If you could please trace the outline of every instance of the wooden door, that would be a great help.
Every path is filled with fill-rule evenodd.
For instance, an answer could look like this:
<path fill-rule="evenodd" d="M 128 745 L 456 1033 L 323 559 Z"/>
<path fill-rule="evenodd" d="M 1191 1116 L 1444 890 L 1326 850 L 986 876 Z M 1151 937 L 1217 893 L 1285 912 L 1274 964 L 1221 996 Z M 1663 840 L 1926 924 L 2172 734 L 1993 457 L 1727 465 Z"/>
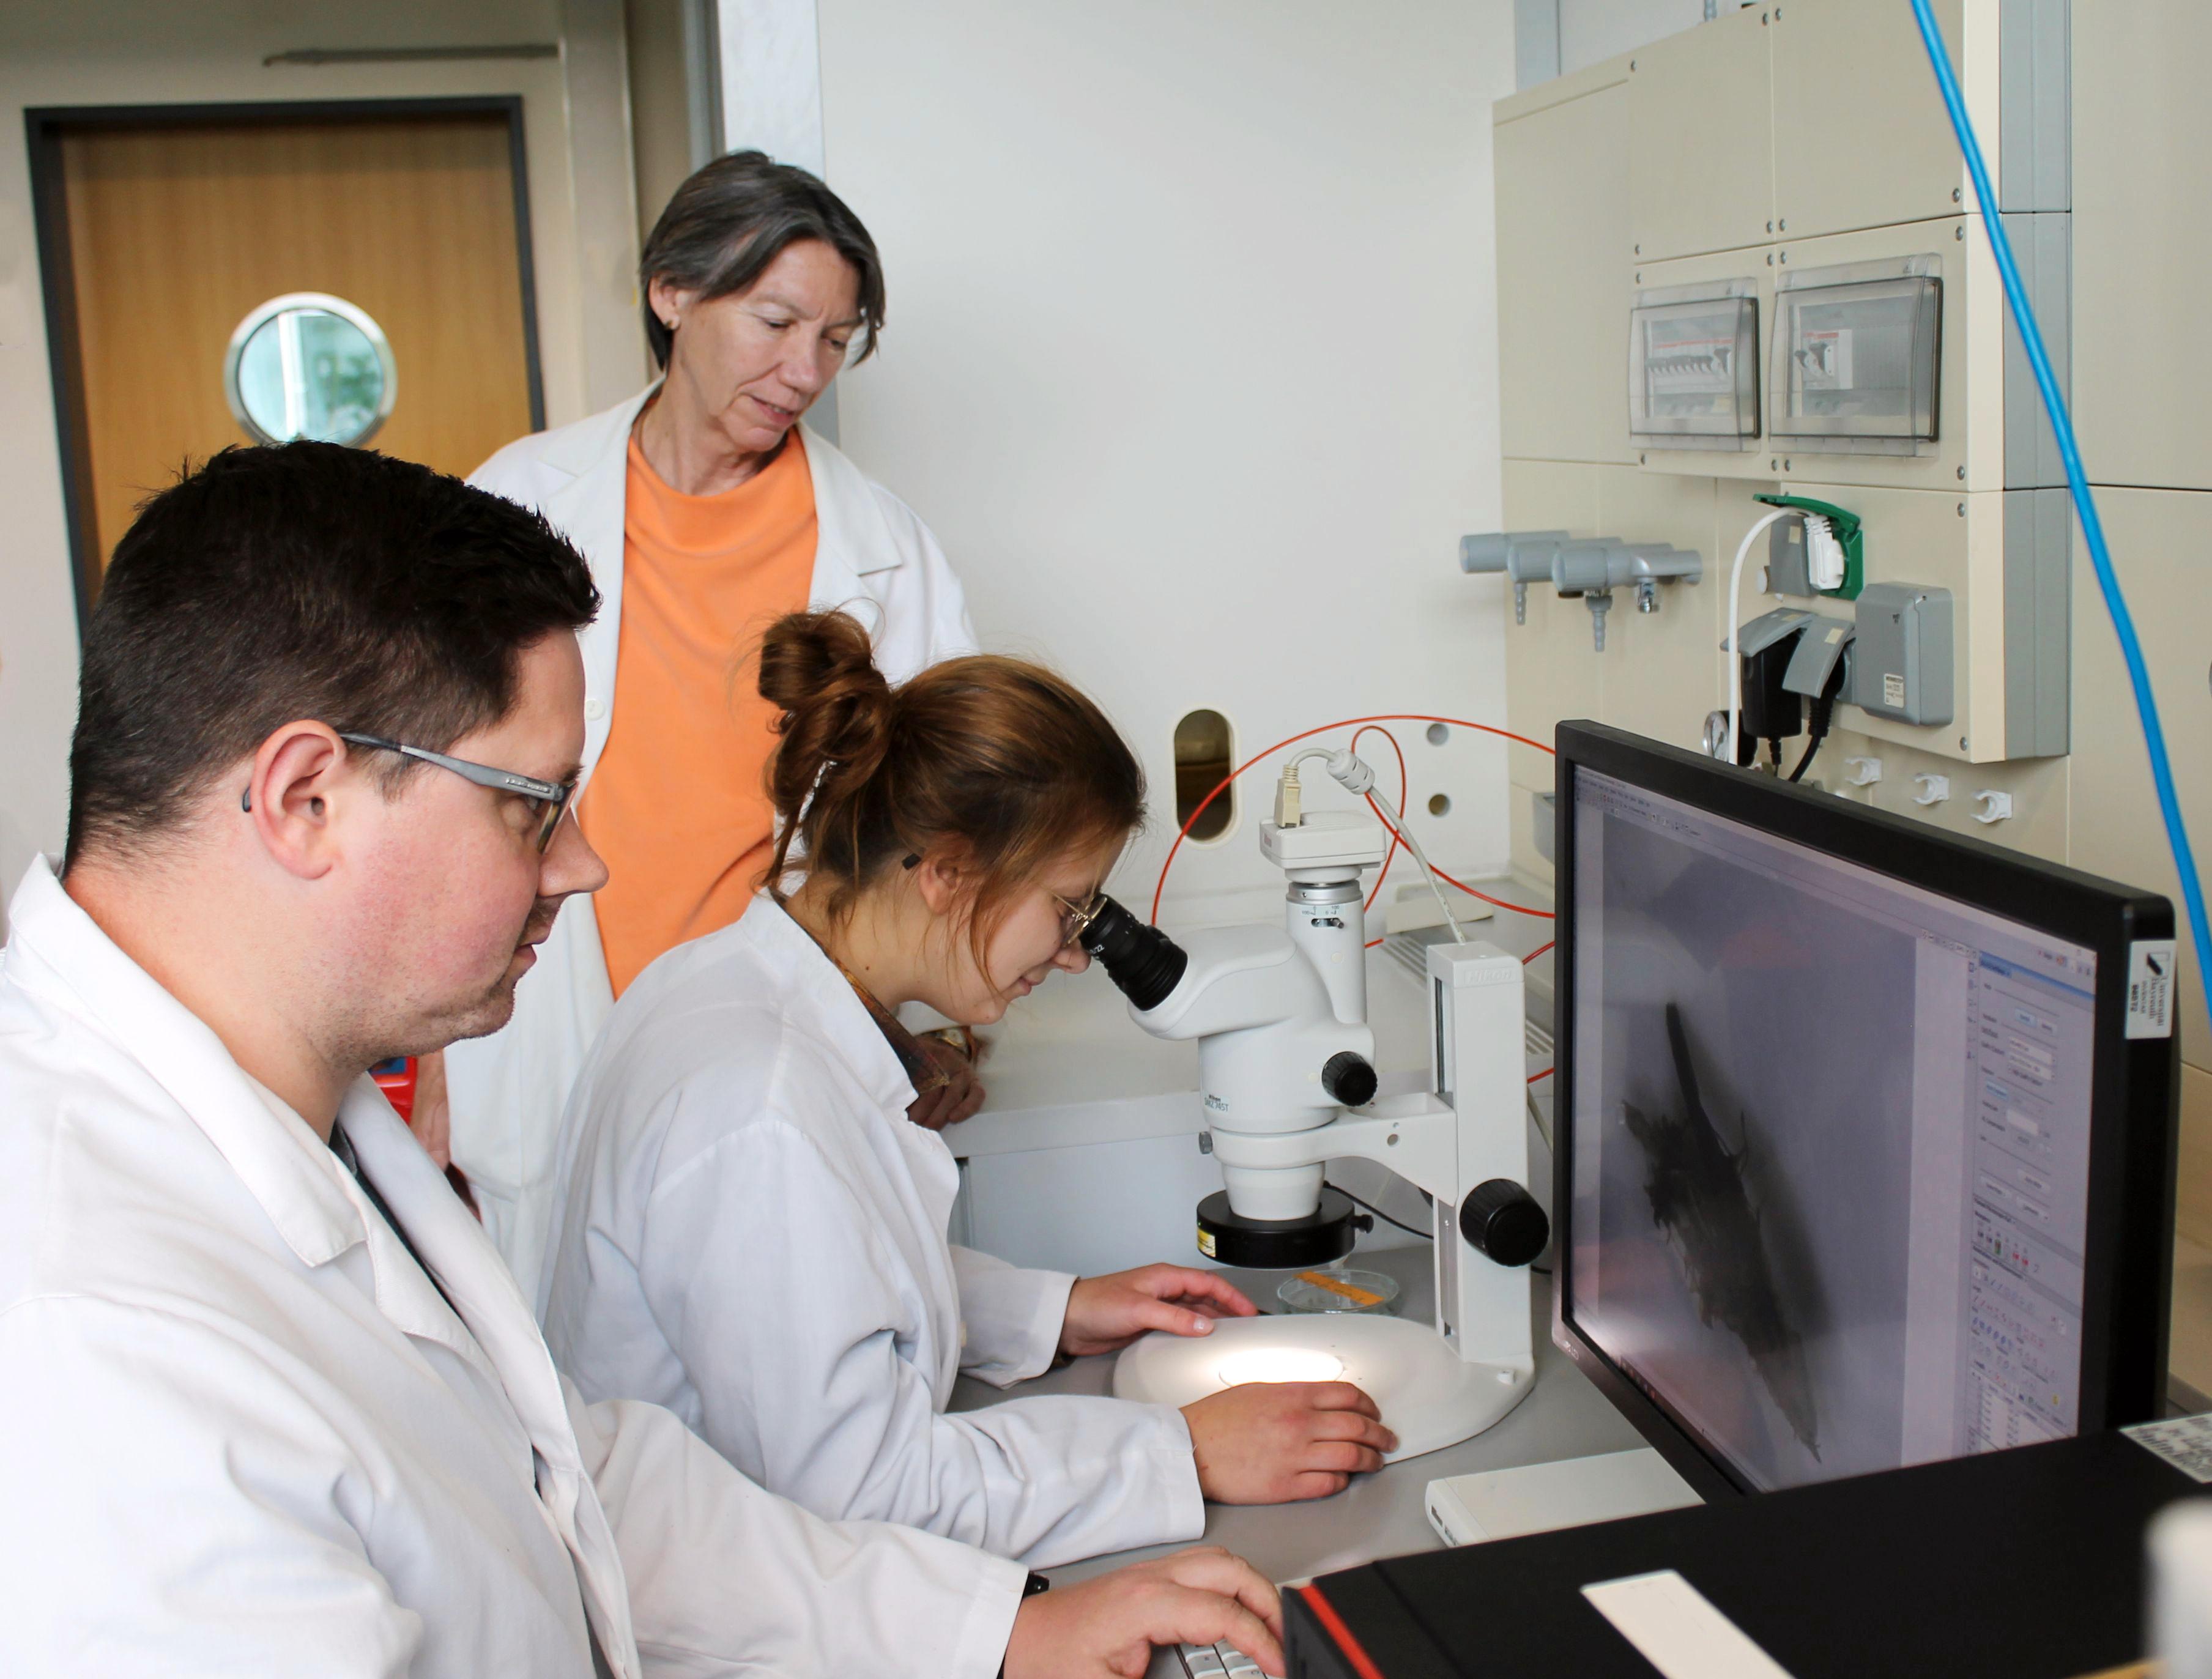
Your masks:
<path fill-rule="evenodd" d="M 368 446 L 465 476 L 501 445 L 542 425 L 516 110 L 477 100 L 475 109 L 414 109 L 386 115 L 351 106 L 325 113 L 33 113 L 33 132 L 47 136 L 40 217 L 57 371 L 83 603 L 88 607 L 108 557 L 143 497 L 227 444 L 250 442 L 225 400 L 223 364 L 233 330 L 256 305 L 290 291 L 331 293 L 363 308 L 386 332 L 397 363 L 397 403 Z"/>

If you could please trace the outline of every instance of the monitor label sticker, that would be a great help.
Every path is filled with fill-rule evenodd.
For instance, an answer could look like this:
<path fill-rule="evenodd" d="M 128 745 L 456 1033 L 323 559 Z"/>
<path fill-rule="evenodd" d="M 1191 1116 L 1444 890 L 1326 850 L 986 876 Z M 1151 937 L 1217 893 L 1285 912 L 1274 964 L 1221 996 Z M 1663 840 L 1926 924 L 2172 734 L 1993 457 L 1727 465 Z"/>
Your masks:
<path fill-rule="evenodd" d="M 2164 1421 L 2142 1423 L 2124 1427 L 2120 1432 L 2202 1484 L 2212 1484 L 2212 1413 Z"/>
<path fill-rule="evenodd" d="M 2125 1035 L 2129 1040 L 2170 1038 L 2172 1030 L 2173 980 L 2178 946 L 2176 939 L 2135 941 L 2130 945 L 2130 968 Z"/>

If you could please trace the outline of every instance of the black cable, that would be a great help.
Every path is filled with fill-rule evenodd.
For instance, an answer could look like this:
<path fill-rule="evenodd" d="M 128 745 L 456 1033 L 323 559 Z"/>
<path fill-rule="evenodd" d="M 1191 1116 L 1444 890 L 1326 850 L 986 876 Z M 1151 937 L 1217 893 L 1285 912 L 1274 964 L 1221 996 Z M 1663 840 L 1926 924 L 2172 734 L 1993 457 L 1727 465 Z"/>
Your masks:
<path fill-rule="evenodd" d="M 1814 700 L 1810 707 L 1808 747 L 1788 779 L 1794 784 L 1801 779 L 1824 743 L 1831 726 L 1834 704 L 1841 688 L 1844 663 L 1839 660 L 1830 677 L 1825 691 Z"/>
<path fill-rule="evenodd" d="M 1337 1184 L 1325 1180 L 1326 1186 L 1336 1190 L 1355 1203 L 1376 1217 L 1406 1233 L 1433 1241 L 1433 1233 L 1421 1230 L 1395 1219 L 1375 1205 Z"/>

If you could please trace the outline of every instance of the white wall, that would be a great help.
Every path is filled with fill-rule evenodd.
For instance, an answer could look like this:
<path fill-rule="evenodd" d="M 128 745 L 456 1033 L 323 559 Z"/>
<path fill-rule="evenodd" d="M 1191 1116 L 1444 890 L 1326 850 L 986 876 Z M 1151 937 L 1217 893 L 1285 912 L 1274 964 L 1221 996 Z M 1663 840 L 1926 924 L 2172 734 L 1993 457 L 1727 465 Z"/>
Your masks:
<path fill-rule="evenodd" d="M 462 10 L 436 0 L 292 0 L 280 7 L 250 0 L 72 0 L 0 6 L 0 507 L 7 508 L 8 539 L 0 548 L 0 894 L 11 892 L 35 852 L 59 852 L 66 821 L 66 749 L 74 717 L 78 634 L 21 114 L 24 107 L 517 94 L 523 95 L 543 373 L 549 421 L 572 420 L 635 391 L 644 374 L 643 349 L 634 301 L 635 235 L 619 0 L 477 0 Z M 563 40 L 564 59 L 326 66 L 263 65 L 265 56 L 301 48 L 491 44 Z"/>
<path fill-rule="evenodd" d="M 1225 711 L 1245 754 L 1309 726 L 1370 712 L 1417 711 L 1503 720 L 1500 589 L 1456 572 L 1456 537 L 1498 524 L 1498 446 L 1489 105 L 1513 87 L 1512 0 L 1419 0 L 1355 14 L 1328 0 L 1133 0 L 1116 7 L 1037 6 L 1018 0 L 819 0 L 828 177 L 870 225 L 887 259 L 890 316 L 882 356 L 840 380 L 843 446 L 933 523 L 966 582 L 987 643 L 1042 656 L 1100 698 L 1140 750 L 1154 788 L 1155 828 L 1172 833 L 1172 723 L 1195 705 Z M 1462 736 L 1439 751 L 1404 730 L 1417 800 L 1446 791 L 1453 814 L 1425 827 L 1441 865 L 1500 865 L 1507 855 L 1503 755 Z M 1264 784 L 1225 842 L 1182 854 L 1175 881 L 1183 893 L 1267 883 L 1254 833 Z M 1119 884 L 1146 899 L 1168 836 L 1158 831 Z"/>

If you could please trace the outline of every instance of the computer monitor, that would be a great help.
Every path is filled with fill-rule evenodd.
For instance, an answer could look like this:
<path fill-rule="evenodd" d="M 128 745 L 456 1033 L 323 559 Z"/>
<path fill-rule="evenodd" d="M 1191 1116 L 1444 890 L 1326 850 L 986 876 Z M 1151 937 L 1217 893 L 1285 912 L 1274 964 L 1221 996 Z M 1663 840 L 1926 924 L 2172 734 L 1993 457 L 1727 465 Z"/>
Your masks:
<path fill-rule="evenodd" d="M 2164 899 L 1593 724 L 1559 728 L 1554 1338 L 1701 1493 L 1772 1489 L 2091 1431 L 2157 1415 L 2164 1382 L 2178 1064 L 2172 1028 L 2173 913 Z"/>

